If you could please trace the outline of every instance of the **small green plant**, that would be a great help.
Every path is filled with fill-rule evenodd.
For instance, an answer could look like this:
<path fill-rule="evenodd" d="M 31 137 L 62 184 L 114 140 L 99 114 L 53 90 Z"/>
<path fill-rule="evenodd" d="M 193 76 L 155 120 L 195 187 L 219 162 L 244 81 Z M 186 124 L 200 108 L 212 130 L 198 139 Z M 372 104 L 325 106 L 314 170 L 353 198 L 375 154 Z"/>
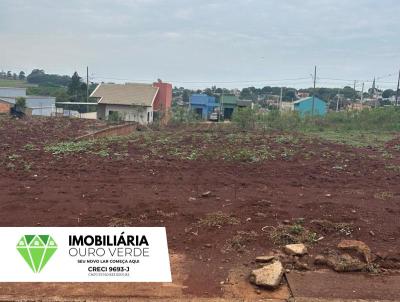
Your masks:
<path fill-rule="evenodd" d="M 9 155 L 8 158 L 9 160 L 14 161 L 20 158 L 21 156 L 17 154 L 11 154 L 13 155 Z"/>
<path fill-rule="evenodd" d="M 28 172 L 31 170 L 32 164 L 27 162 L 24 162 L 24 169 L 27 173 Z"/>
<path fill-rule="evenodd" d="M 50 152 L 55 155 L 61 154 L 74 153 L 84 152 L 89 150 L 95 143 L 95 141 L 87 140 L 83 140 L 85 141 L 69 142 L 64 142 L 53 145 L 47 146 L 44 148 L 46 152 Z"/>
<path fill-rule="evenodd" d="M 30 151 L 34 150 L 35 148 L 35 146 L 33 144 L 29 143 L 25 145 L 24 148 L 25 150 Z"/>
<path fill-rule="evenodd" d="M 280 135 L 275 138 L 275 142 L 281 144 L 286 144 L 288 143 L 293 144 L 297 144 L 299 140 L 292 135 Z"/>
<path fill-rule="evenodd" d="M 101 150 L 95 154 L 99 155 L 101 157 L 107 157 L 109 156 L 109 152 L 106 150 Z"/>
<path fill-rule="evenodd" d="M 297 235 L 302 233 L 304 231 L 304 227 L 302 225 L 298 224 L 292 224 L 294 225 L 290 226 L 290 233 L 295 234 Z"/>
<path fill-rule="evenodd" d="M 198 157 L 198 152 L 196 150 L 192 150 L 192 151 L 187 158 L 189 160 L 196 160 Z"/>

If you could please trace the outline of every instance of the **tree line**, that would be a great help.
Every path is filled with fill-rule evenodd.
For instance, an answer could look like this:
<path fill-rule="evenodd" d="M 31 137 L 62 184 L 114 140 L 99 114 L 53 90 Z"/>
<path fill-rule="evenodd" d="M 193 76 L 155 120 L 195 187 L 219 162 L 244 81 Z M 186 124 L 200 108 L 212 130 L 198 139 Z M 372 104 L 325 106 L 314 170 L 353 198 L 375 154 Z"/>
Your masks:
<path fill-rule="evenodd" d="M 174 99 L 181 99 L 184 103 L 188 103 L 190 99 L 190 95 L 194 93 L 201 93 L 216 97 L 217 99 L 223 94 L 235 94 L 239 96 L 239 99 L 247 100 L 251 100 L 259 104 L 263 107 L 268 107 L 268 105 L 264 102 L 269 99 L 276 99 L 280 98 L 281 90 L 282 88 L 282 101 L 287 102 L 293 102 L 299 98 L 299 94 L 304 93 L 315 96 L 328 102 L 332 107 L 332 108 L 336 106 L 336 102 L 340 97 L 340 102 L 344 105 L 349 104 L 360 99 L 361 97 L 361 92 L 356 90 L 352 87 L 348 86 L 341 88 L 328 88 L 322 87 L 314 89 L 312 88 L 297 89 L 290 87 L 267 86 L 260 88 L 252 87 L 246 87 L 238 91 L 231 90 L 224 88 L 217 88 L 216 86 L 212 86 L 211 88 L 192 90 L 181 87 L 174 87 L 173 92 Z M 384 100 L 396 95 L 396 91 L 392 89 L 380 90 L 375 88 L 375 93 L 379 93 Z M 363 94 L 364 99 L 371 97 L 374 94 L 371 88 Z M 385 103 L 383 100 L 381 103 Z"/>
<path fill-rule="evenodd" d="M 26 78 L 25 73 L 24 71 L 20 71 L 18 74 L 14 72 L 10 71 L 5 72 L 6 71 L 2 71 L 4 70 L 0 71 L 0 79 L 9 80 L 25 80 Z"/>

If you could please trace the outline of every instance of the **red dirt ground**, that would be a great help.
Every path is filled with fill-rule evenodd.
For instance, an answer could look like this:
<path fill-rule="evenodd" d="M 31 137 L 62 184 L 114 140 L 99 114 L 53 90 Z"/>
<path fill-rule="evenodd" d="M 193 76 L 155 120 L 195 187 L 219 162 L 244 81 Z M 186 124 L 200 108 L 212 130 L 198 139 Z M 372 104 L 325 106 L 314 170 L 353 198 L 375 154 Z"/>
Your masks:
<path fill-rule="evenodd" d="M 67 141 L 101 126 L 89 121 L 62 119 L 37 119 L 18 121 L 5 119 L 0 121 L 0 226 L 103 226 L 119 224 L 137 226 L 166 226 L 171 253 L 183 254 L 189 259 L 188 276 L 184 282 L 187 294 L 199 296 L 218 296 L 222 294 L 222 281 L 227 279 L 231 267 L 241 267 L 249 271 L 255 266 L 254 258 L 280 248 L 271 241 L 269 233 L 272 228 L 287 222 L 301 221 L 302 226 L 315 232 L 325 239 L 309 246 L 310 257 L 334 249 L 341 239 L 357 239 L 367 243 L 377 257 L 377 263 L 384 268 L 400 268 L 400 183 L 400 137 L 386 144 L 386 148 L 392 158 L 383 157 L 381 150 L 370 148 L 353 148 L 295 134 L 269 133 L 250 133 L 239 139 L 240 133 L 230 140 L 230 130 L 176 129 L 138 132 L 133 140 L 108 141 L 106 156 L 95 154 L 104 147 L 96 146 L 90 151 L 54 155 L 43 147 L 56 142 Z M 222 223 L 218 226 L 205 226 L 198 222 L 208 214 L 217 212 L 226 213 L 236 224 Z M 353 225 L 349 234 L 323 229 L 311 221 L 316 219 Z M 268 158 L 253 160 L 254 154 L 248 154 L 246 150 L 263 150 L 268 146 Z M 189 155 L 196 149 L 196 160 Z M 200 196 L 207 191 L 211 192 L 209 196 Z"/>

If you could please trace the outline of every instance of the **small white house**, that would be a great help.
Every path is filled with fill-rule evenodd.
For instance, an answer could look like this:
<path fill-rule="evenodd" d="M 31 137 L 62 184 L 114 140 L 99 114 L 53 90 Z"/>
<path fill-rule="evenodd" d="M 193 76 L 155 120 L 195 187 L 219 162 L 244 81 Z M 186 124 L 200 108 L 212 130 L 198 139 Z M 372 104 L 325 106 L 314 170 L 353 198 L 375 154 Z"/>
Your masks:
<path fill-rule="evenodd" d="M 98 98 L 97 118 L 107 120 L 109 119 L 110 114 L 116 113 L 123 121 L 134 121 L 143 124 L 148 124 L 153 122 L 153 104 L 157 95 L 159 88 L 149 84 L 125 83 L 127 84 L 105 84 L 103 83 L 98 85 L 90 97 Z"/>

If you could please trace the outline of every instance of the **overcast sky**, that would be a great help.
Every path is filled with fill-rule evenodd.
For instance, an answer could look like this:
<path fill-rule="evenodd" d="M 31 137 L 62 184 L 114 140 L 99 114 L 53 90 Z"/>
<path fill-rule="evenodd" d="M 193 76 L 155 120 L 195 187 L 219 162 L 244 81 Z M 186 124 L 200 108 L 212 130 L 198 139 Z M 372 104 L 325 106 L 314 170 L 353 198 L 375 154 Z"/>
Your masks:
<path fill-rule="evenodd" d="M 151 81 L 160 78 L 179 86 L 192 87 L 203 87 L 213 85 L 231 87 L 278 85 L 308 87 L 312 85 L 311 75 L 314 64 L 318 66 L 318 86 L 343 86 L 355 80 L 372 80 L 374 76 L 381 77 L 377 84 L 383 88 L 394 88 L 400 63 L 400 0 L 200 0 L 70 0 L 66 1 L 46 0 L 0 0 L 0 69 L 16 71 L 23 70 L 29 72 L 34 68 L 44 69 L 48 73 L 72 74 L 76 70 L 83 76 L 87 64 L 93 81 Z M 326 79 L 348 79 L 347 82 Z"/>

